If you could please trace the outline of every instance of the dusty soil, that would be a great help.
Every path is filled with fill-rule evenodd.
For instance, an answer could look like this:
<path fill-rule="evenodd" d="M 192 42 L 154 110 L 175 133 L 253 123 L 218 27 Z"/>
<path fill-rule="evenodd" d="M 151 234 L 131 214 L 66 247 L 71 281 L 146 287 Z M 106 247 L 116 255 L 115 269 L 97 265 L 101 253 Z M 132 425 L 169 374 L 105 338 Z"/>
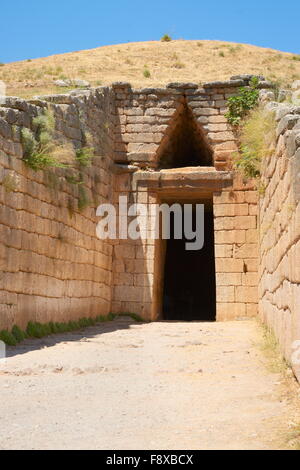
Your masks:
<path fill-rule="evenodd" d="M 16 348 L 9 348 L 6 364 L 0 366 L 0 387 L 1 391 L 0 414 L 1 424 L 0 449 L 253 449 L 275 449 L 286 447 L 287 434 L 295 421 L 295 410 L 280 375 L 269 372 L 265 359 L 257 345 L 261 340 L 261 332 L 255 322 L 241 321 L 222 323 L 193 323 L 169 322 L 138 324 L 127 317 L 74 333 L 53 336 L 42 340 L 27 340 Z"/>
<path fill-rule="evenodd" d="M 263 75 L 269 79 L 278 81 L 284 86 L 300 78 L 300 63 L 298 55 L 255 46 L 221 41 L 201 40 L 175 40 L 170 42 L 154 41 L 122 44 L 100 47 L 95 49 L 78 51 L 42 58 L 5 64 L 0 67 L 0 79 L 6 83 L 8 95 L 27 97 L 49 93 L 65 93 L 69 89 L 55 87 L 54 81 L 58 79 L 73 79 L 78 78 L 87 80 L 94 86 L 108 85 L 116 81 L 128 81 L 135 87 L 142 87 L 163 86 L 172 81 L 202 83 L 208 81 L 229 79 L 233 75 L 249 73 Z M 145 69 L 150 72 L 150 78 L 148 73 L 144 74 Z"/>

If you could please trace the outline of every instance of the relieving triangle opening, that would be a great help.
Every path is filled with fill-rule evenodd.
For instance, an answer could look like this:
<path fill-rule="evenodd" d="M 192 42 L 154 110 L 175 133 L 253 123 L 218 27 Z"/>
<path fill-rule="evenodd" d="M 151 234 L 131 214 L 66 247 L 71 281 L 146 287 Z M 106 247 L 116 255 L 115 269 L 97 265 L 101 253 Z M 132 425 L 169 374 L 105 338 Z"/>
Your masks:
<path fill-rule="evenodd" d="M 189 107 L 185 101 L 174 118 L 158 151 L 159 169 L 166 169 L 187 167 L 194 166 L 213 166 L 213 152 L 206 139 L 204 133 Z"/>

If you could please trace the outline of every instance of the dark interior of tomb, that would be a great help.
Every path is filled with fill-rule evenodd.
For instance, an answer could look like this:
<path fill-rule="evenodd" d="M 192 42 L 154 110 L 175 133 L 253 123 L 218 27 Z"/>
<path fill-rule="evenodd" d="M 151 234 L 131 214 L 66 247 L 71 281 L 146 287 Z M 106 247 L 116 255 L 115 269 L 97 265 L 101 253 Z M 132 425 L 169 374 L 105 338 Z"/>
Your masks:
<path fill-rule="evenodd" d="M 215 321 L 216 317 L 216 293 L 215 270 L 214 241 L 214 225 L 213 220 L 212 203 L 205 207 L 204 232 L 204 245 L 202 249 L 197 251 L 190 251 L 186 250 L 185 244 L 187 240 L 184 238 L 179 240 L 174 238 L 173 228 L 175 219 L 171 217 L 171 238 L 167 241 L 164 276 L 163 311 L 163 320 L 191 321 Z"/>
<path fill-rule="evenodd" d="M 166 144 L 163 144 L 160 150 L 159 165 L 159 169 L 165 169 L 186 167 L 195 166 L 212 166 L 213 162 L 212 151 L 208 143 L 200 126 L 193 115 L 191 110 L 185 103 L 175 120 L 169 138 Z"/>

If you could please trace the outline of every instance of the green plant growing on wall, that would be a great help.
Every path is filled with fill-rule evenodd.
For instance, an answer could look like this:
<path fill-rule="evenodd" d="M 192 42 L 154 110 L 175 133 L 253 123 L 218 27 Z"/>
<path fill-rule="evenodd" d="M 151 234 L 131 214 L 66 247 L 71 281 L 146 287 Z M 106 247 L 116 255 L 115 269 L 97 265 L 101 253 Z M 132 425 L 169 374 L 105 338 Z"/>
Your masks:
<path fill-rule="evenodd" d="M 78 203 L 78 209 L 80 212 L 82 211 L 90 205 L 90 201 L 84 187 L 80 185 L 79 187 L 78 185 L 78 200 L 77 205 Z"/>
<path fill-rule="evenodd" d="M 19 179 L 15 172 L 11 171 L 4 176 L 0 184 L 4 187 L 5 191 L 9 193 L 17 190 L 18 186 Z"/>
<path fill-rule="evenodd" d="M 67 174 L 66 176 L 65 174 L 65 179 L 69 185 L 75 185 L 82 184 L 82 181 L 80 180 L 80 176 L 76 174 L 77 175 L 71 174 Z"/>
<path fill-rule="evenodd" d="M 260 107 L 258 107 L 250 112 L 249 117 L 243 121 L 239 135 L 240 145 L 239 153 L 235 157 L 235 167 L 241 172 L 245 178 L 260 178 L 260 173 L 261 163 L 263 158 L 270 155 L 274 150 L 276 123 L 274 118 L 274 114 Z"/>
<path fill-rule="evenodd" d="M 44 114 L 38 116 L 33 119 L 33 124 L 34 132 L 24 127 L 21 131 L 21 140 L 24 154 L 23 159 L 26 165 L 35 171 L 43 170 L 50 167 L 65 167 L 65 165 L 59 162 L 54 155 L 55 145 L 53 141 L 53 135 L 55 124 L 53 113 L 47 109 Z"/>
<path fill-rule="evenodd" d="M 70 197 L 68 198 L 67 207 L 68 213 L 70 218 L 72 218 L 74 216 L 74 212 L 75 212 L 73 199 Z"/>
<path fill-rule="evenodd" d="M 15 346 L 17 345 L 17 341 L 13 334 L 10 332 L 6 330 L 2 330 L 1 332 L 0 330 L 0 340 L 4 342 L 6 344 L 11 346 Z"/>
<path fill-rule="evenodd" d="M 35 171 L 43 170 L 47 176 L 49 185 L 54 188 L 58 180 L 56 174 L 51 172 L 51 168 L 63 168 L 74 172 L 67 174 L 64 177 L 67 182 L 78 187 L 78 210 L 81 211 L 88 206 L 90 202 L 82 185 L 84 184 L 83 177 L 81 170 L 91 166 L 94 153 L 94 148 L 90 146 L 91 138 L 86 132 L 83 136 L 83 146 L 75 151 L 73 145 L 69 143 L 61 144 L 57 144 L 54 140 L 55 119 L 52 111 L 46 110 L 44 114 L 38 116 L 33 119 L 33 131 L 24 127 L 21 131 L 21 139 L 24 153 L 23 160 L 26 165 Z M 71 217 L 74 212 L 74 208 L 68 204 L 68 209 Z"/>
<path fill-rule="evenodd" d="M 237 95 L 228 99 L 228 107 L 229 109 L 225 116 L 230 124 L 234 126 L 238 126 L 245 117 L 246 117 L 250 110 L 257 106 L 259 97 L 258 83 L 259 81 L 257 77 L 253 77 L 251 81 L 249 87 L 241 87 Z"/>
<path fill-rule="evenodd" d="M 14 336 L 18 343 L 24 340 L 27 336 L 26 332 L 24 332 L 16 325 L 14 325 L 11 332 L 13 336 Z"/>
<path fill-rule="evenodd" d="M 94 149 L 91 147 L 83 147 L 80 149 L 76 150 L 76 154 L 75 156 L 76 160 L 82 168 L 83 167 L 90 167 L 92 163 L 92 161 L 94 154 Z"/>

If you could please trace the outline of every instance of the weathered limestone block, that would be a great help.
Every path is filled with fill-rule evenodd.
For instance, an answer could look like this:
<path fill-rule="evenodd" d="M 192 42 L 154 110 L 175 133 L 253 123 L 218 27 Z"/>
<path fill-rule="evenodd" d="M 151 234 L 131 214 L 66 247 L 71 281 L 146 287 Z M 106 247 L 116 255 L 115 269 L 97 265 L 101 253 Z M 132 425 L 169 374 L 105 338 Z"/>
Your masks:
<path fill-rule="evenodd" d="M 115 273 L 114 276 L 114 284 L 117 286 L 132 286 L 135 284 L 134 279 L 134 275 L 129 273 L 125 273 L 123 272 L 121 273 Z"/>
<path fill-rule="evenodd" d="M 138 274 L 134 275 L 134 285 L 140 287 L 146 286 L 147 287 L 152 287 L 154 283 L 154 278 L 153 274 Z"/>
<path fill-rule="evenodd" d="M 223 286 L 217 285 L 216 290 L 217 302 L 234 302 L 235 300 L 235 287 L 233 286 Z"/>
<path fill-rule="evenodd" d="M 258 284 L 258 274 L 255 272 L 248 272 L 242 274 L 242 285 L 245 286 L 257 286 Z"/>
<path fill-rule="evenodd" d="M 258 291 L 257 287 L 253 287 L 249 286 L 246 287 L 242 286 L 238 286 L 236 287 L 235 288 L 235 297 L 236 301 L 248 303 L 257 303 L 258 301 Z"/>
<path fill-rule="evenodd" d="M 158 147 L 158 145 L 154 143 L 129 143 L 127 149 L 129 154 L 130 153 L 155 153 Z"/>
<path fill-rule="evenodd" d="M 258 259 L 256 258 L 251 259 L 245 258 L 243 261 L 243 272 L 257 272 L 258 270 Z"/>
<path fill-rule="evenodd" d="M 229 272 L 235 273 L 239 273 L 243 272 L 244 264 L 243 260 L 239 259 L 219 258 L 220 259 L 216 259 L 216 272 L 219 273 L 231 273 Z"/>
<path fill-rule="evenodd" d="M 126 143 L 158 143 L 162 140 L 163 134 L 157 133 L 123 133 L 121 137 L 122 141 Z"/>
<path fill-rule="evenodd" d="M 258 241 L 258 230 L 256 229 L 248 229 L 246 232 L 246 243 L 257 243 Z"/>
<path fill-rule="evenodd" d="M 208 116 L 219 115 L 218 110 L 217 110 L 213 108 L 195 108 L 193 111 L 196 117 L 197 116 Z"/>
<path fill-rule="evenodd" d="M 12 139 L 12 129 L 10 125 L 2 118 L 0 118 L 0 135 L 5 139 Z"/>
<path fill-rule="evenodd" d="M 208 138 L 212 141 L 218 143 L 222 142 L 235 141 L 235 138 L 232 132 L 226 131 L 228 132 L 212 132 L 208 133 Z"/>
<path fill-rule="evenodd" d="M 244 215 L 248 215 L 248 204 L 216 204 L 214 208 L 214 212 L 215 216 L 227 216 Z"/>
<path fill-rule="evenodd" d="M 215 247 L 215 257 L 218 258 L 231 258 L 233 255 L 233 245 L 228 244 L 224 245 L 220 245 L 216 244 Z"/>
<path fill-rule="evenodd" d="M 293 128 L 300 118 L 300 115 L 287 114 L 281 119 L 278 125 L 276 133 L 277 133 L 277 137 L 281 134 L 287 130 L 289 130 L 293 129 Z"/>
<path fill-rule="evenodd" d="M 249 258 L 257 258 L 258 254 L 257 244 L 245 244 L 243 245 L 238 247 L 237 245 L 235 248 L 234 253 L 234 257 L 237 258 L 244 258 L 242 259 Z"/>
<path fill-rule="evenodd" d="M 166 117 L 170 117 L 175 113 L 175 109 L 171 108 L 172 109 L 158 108 L 147 108 L 145 111 L 145 116 L 153 116 Z"/>
<path fill-rule="evenodd" d="M 245 201 L 245 194 L 247 194 L 243 191 L 223 191 L 219 193 L 214 193 L 214 205 L 221 204 L 244 203 Z"/>
<path fill-rule="evenodd" d="M 255 229 L 257 225 L 257 220 L 255 216 L 238 216 L 234 217 L 234 228 L 239 229 Z"/>
<path fill-rule="evenodd" d="M 230 272 L 232 273 L 217 273 L 216 276 L 216 284 L 219 286 L 237 286 L 242 285 L 242 273 L 234 273 Z"/>
<path fill-rule="evenodd" d="M 246 305 L 246 316 L 250 318 L 252 317 L 256 317 L 258 314 L 258 304 L 256 303 L 249 303 L 247 304 Z"/>
<path fill-rule="evenodd" d="M 247 231 L 243 230 L 216 230 L 215 235 L 215 243 L 218 244 L 226 244 L 241 243 L 245 243 L 246 239 L 246 235 Z"/>
<path fill-rule="evenodd" d="M 217 302 L 217 319 L 220 321 L 228 321 L 233 320 L 237 318 L 241 318 L 245 316 L 246 314 L 246 305 L 243 303 L 237 302 L 227 303 Z"/>

